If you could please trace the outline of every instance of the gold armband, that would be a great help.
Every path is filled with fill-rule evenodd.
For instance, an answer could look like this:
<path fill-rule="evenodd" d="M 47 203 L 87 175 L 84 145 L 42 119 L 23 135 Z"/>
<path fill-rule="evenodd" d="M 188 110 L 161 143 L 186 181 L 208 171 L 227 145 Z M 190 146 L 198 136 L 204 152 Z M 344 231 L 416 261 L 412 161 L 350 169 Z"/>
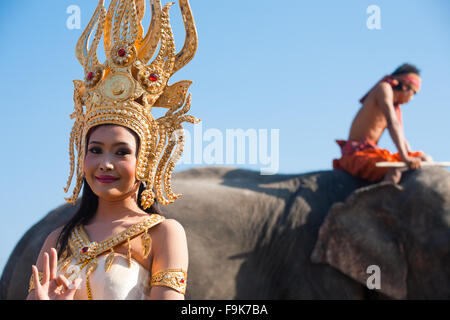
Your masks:
<path fill-rule="evenodd" d="M 163 270 L 156 273 L 152 275 L 151 282 L 151 287 L 159 286 L 163 286 L 171 288 L 182 294 L 185 294 L 187 281 L 187 276 L 186 272 L 181 269 L 166 269 L 168 270 Z"/>
<path fill-rule="evenodd" d="M 32 274 L 30 279 L 28 293 L 29 293 L 35 289 L 34 282 L 34 274 Z M 42 283 L 43 277 L 43 272 L 38 272 L 39 276 L 39 280 L 41 284 Z"/>

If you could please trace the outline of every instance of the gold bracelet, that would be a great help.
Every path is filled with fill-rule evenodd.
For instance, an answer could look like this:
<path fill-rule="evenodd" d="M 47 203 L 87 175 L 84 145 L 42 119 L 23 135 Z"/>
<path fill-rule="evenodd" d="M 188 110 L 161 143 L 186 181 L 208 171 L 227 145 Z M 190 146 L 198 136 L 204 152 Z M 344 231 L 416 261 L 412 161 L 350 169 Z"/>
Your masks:
<path fill-rule="evenodd" d="M 151 287 L 159 286 L 163 286 L 171 288 L 182 294 L 185 294 L 187 281 L 187 276 L 186 272 L 181 269 L 167 269 L 157 272 L 152 275 L 151 282 Z"/>
<path fill-rule="evenodd" d="M 29 293 L 35 289 L 34 282 L 34 274 L 32 274 L 30 279 L 28 293 Z M 38 272 L 39 276 L 39 282 L 42 283 L 43 277 L 43 272 Z"/>

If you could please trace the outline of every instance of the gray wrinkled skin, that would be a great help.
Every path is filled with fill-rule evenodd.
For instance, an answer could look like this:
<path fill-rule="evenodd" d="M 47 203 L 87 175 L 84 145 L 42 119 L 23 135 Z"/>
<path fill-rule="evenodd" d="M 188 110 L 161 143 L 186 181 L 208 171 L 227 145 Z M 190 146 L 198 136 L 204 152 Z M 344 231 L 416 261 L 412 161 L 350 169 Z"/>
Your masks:
<path fill-rule="evenodd" d="M 367 184 L 341 171 L 327 171 L 296 175 L 261 176 L 258 172 L 220 167 L 203 167 L 173 174 L 173 190 L 184 195 L 173 204 L 163 208 L 166 217 L 178 220 L 185 227 L 189 248 L 189 262 L 187 299 L 339 299 L 439 297 L 449 297 L 449 228 L 450 174 L 442 169 L 425 169 L 405 175 L 399 191 L 395 186 L 377 185 L 362 190 Z M 51 212 L 25 234 L 12 253 L 1 278 L 0 299 L 25 299 L 31 268 L 47 235 L 56 228 L 66 222 L 76 208 L 66 204 Z M 381 290 L 367 290 L 366 281 L 366 263 L 393 266 L 391 271 L 381 270 Z M 389 223 L 393 218 L 375 219 L 370 217 L 388 215 L 402 218 L 395 226 Z M 367 234 L 371 235 L 367 246 L 359 246 Z M 396 246 L 385 239 L 394 237 Z M 381 253 L 386 246 L 392 250 Z M 397 231 L 396 225 L 400 225 L 401 231 Z M 395 265 L 398 260 L 404 264 Z"/>

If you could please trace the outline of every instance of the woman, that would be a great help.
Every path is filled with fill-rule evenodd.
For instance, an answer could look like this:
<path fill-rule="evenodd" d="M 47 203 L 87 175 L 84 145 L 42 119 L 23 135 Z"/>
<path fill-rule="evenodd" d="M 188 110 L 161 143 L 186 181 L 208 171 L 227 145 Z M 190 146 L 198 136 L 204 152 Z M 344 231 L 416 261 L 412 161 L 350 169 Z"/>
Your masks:
<path fill-rule="evenodd" d="M 98 243 L 112 235 L 117 234 L 144 220 L 149 215 L 139 205 L 138 199 L 141 182 L 135 179 L 136 162 L 139 139 L 131 129 L 115 125 L 101 125 L 93 128 L 88 136 L 88 149 L 84 164 L 85 181 L 81 207 L 66 227 L 72 226 L 79 222 L 84 222 L 83 228 L 90 240 Z M 144 233 L 130 240 L 132 263 L 137 265 L 133 268 L 127 268 L 128 247 L 126 241 L 114 247 L 116 262 L 123 270 L 115 270 L 114 264 L 105 278 L 98 278 L 99 283 L 91 283 L 95 300 L 96 286 L 102 286 L 109 281 L 117 291 L 102 290 L 102 296 L 97 298 L 111 299 L 122 298 L 144 298 L 146 281 L 150 284 L 147 274 L 153 274 L 160 270 L 180 269 L 186 273 L 188 264 L 188 256 L 186 238 L 183 227 L 175 220 L 165 220 L 158 218 L 157 225 L 148 230 L 152 240 L 152 249 L 148 257 L 144 258 L 141 239 Z M 43 270 L 45 280 L 41 286 L 35 282 L 36 290 L 30 293 L 29 298 L 44 299 L 84 299 L 88 297 L 86 286 L 80 286 L 82 279 L 71 283 L 61 274 L 57 276 L 57 253 L 54 248 L 59 247 L 64 250 L 68 240 L 60 237 L 58 246 L 58 235 L 64 236 L 63 228 L 58 228 L 47 237 L 39 255 L 37 266 L 33 266 L 33 272 L 36 279 L 38 270 Z M 183 293 L 168 287 L 154 286 L 149 293 L 149 299 L 183 299 Z M 158 212 L 157 204 L 153 204 L 149 211 Z M 108 252 L 105 252 L 96 259 L 105 260 Z M 92 210 L 95 203 L 99 203 L 96 210 Z M 128 283 L 113 283 L 122 280 Z M 107 277 L 118 277 L 111 280 Z M 91 210 L 94 214 L 89 217 Z"/>
<path fill-rule="evenodd" d="M 162 8 L 159 0 L 151 1 L 153 10 L 150 30 L 144 38 L 141 24 L 145 10 L 145 0 L 112 0 L 108 12 L 103 6 L 103 0 L 100 0 L 94 15 L 77 44 L 76 55 L 85 70 L 85 81 L 75 80 L 75 111 L 70 117 L 76 119 L 70 138 L 71 173 L 65 189 L 67 193 L 75 172 L 76 182 L 72 197 L 65 199 L 74 205 L 82 186 L 83 190 L 80 207 L 68 223 L 52 232 L 47 238 L 32 269 L 28 299 L 183 299 L 187 281 L 188 253 L 184 229 L 177 221 L 163 218 L 158 204 L 167 205 L 182 196 L 173 193 L 170 186 L 171 174 L 183 151 L 184 139 L 181 122 L 197 123 L 201 120 L 185 114 L 190 110 L 191 96 L 186 97 L 190 81 L 184 81 L 168 86 L 169 78 L 192 59 L 197 47 L 197 35 L 188 0 L 179 0 L 188 36 L 182 52 L 176 54 L 168 13 L 171 3 Z M 98 62 L 96 50 L 103 35 L 107 61 L 103 64 Z M 155 120 L 150 112 L 156 107 L 169 108 L 166 115 Z M 156 58 L 148 64 L 159 44 L 160 48 Z M 75 146 L 78 153 L 76 172 L 74 150 Z M 88 49 L 89 38 L 94 39 Z"/>

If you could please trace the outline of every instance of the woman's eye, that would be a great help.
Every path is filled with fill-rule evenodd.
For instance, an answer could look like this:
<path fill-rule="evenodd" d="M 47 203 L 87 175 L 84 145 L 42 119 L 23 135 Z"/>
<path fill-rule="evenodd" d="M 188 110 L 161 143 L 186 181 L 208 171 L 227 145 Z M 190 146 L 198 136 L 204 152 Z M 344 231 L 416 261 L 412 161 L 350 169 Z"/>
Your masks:
<path fill-rule="evenodd" d="M 89 152 L 96 154 L 101 152 L 102 151 L 98 148 L 94 147 L 94 148 L 89 149 Z"/>
<path fill-rule="evenodd" d="M 98 154 L 102 153 L 102 151 L 101 149 L 97 147 L 94 147 L 88 150 L 88 151 L 94 154 Z M 128 154 L 131 154 L 131 151 L 127 150 L 119 150 L 115 153 L 120 156 L 124 156 Z"/>
<path fill-rule="evenodd" d="M 126 150 L 120 150 L 116 153 L 122 156 L 132 153 L 130 151 Z"/>

